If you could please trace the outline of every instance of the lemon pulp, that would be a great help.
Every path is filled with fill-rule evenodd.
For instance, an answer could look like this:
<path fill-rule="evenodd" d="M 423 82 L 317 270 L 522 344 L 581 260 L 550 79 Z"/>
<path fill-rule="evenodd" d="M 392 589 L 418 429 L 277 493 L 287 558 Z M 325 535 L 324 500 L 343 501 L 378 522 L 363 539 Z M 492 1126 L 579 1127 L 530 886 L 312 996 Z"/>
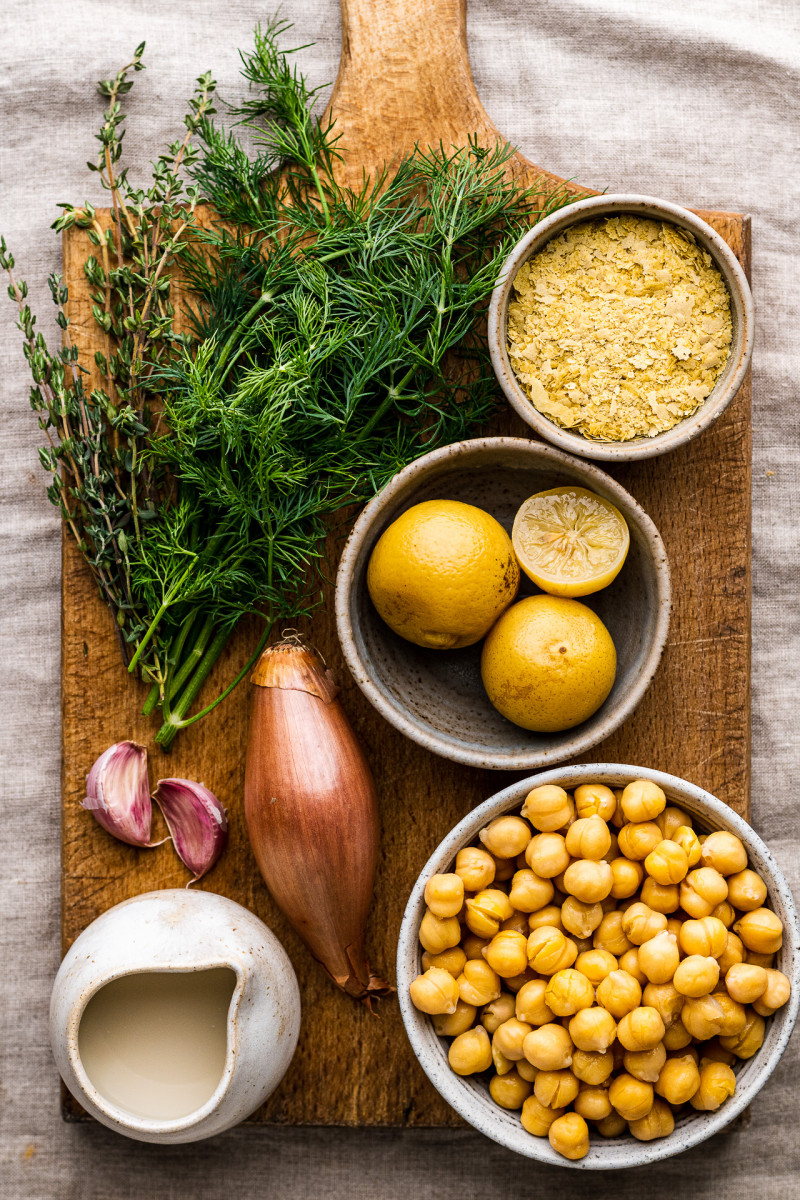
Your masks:
<path fill-rule="evenodd" d="M 588 595 L 609 585 L 619 572 L 627 556 L 630 540 L 627 523 L 617 508 L 603 497 L 582 487 L 562 486 L 535 494 L 522 505 L 515 518 L 512 533 L 513 546 L 521 567 L 527 576 L 544 591 L 556 596 L 573 597 Z"/>

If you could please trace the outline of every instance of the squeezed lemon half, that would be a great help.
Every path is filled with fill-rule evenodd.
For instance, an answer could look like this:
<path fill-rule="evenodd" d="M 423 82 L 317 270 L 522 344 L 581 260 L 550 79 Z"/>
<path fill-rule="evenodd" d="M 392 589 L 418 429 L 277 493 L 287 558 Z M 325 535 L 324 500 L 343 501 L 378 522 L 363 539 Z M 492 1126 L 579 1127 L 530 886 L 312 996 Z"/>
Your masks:
<path fill-rule="evenodd" d="M 630 542 L 628 526 L 619 510 L 606 499 L 584 488 L 564 485 L 533 495 L 521 506 L 515 518 L 512 533 L 513 546 L 521 568 L 530 579 L 546 593 L 564 597 L 577 597 L 591 594 L 609 585 L 615 578 L 625 562 Z"/>

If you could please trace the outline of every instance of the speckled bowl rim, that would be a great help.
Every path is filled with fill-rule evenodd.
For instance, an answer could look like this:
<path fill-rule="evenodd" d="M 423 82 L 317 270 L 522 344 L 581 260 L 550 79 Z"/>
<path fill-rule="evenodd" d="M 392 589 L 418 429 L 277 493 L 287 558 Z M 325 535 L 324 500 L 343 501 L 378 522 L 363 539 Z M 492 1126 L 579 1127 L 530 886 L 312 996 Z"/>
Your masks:
<path fill-rule="evenodd" d="M 545 444 L 522 438 L 499 437 L 473 439 L 446 446 L 419 458 L 402 470 L 368 503 L 356 521 L 345 546 L 337 572 L 335 592 L 335 611 L 337 630 L 345 661 L 358 687 L 378 712 L 406 737 L 434 753 L 452 761 L 492 770 L 529 770 L 544 767 L 584 753 L 610 735 L 629 717 L 641 700 L 654 677 L 667 642 L 671 609 L 671 578 L 666 550 L 655 524 L 628 491 L 598 467 Z M 382 682 L 373 680 L 370 664 L 361 650 L 354 623 L 358 613 L 353 594 L 358 582 L 358 561 L 362 548 L 387 505 L 412 482 L 433 467 L 481 449 L 521 451 L 555 469 L 563 468 L 578 474 L 588 487 L 608 494 L 624 513 L 634 518 L 645 537 L 656 575 L 657 603 L 655 634 L 636 680 L 591 734 L 566 730 L 562 747 L 523 753 L 493 751 L 486 747 L 474 750 L 442 737 L 430 726 L 414 718 Z"/>
<path fill-rule="evenodd" d="M 728 406 L 741 386 L 751 360 L 754 337 L 754 311 L 751 290 L 739 261 L 722 237 L 704 220 L 683 207 L 652 197 L 635 194 L 615 194 L 592 197 L 564 207 L 538 223 L 518 241 L 504 263 L 491 297 L 488 313 L 488 343 L 496 378 L 511 406 L 526 423 L 548 441 L 578 456 L 603 461 L 628 462 L 657 456 L 688 443 L 710 426 Z M 671 429 L 653 437 L 621 442 L 594 441 L 557 425 L 536 409 L 518 382 L 511 366 L 506 343 L 507 310 L 514 278 L 521 265 L 553 237 L 572 225 L 593 217 L 620 214 L 624 212 L 669 221 L 690 230 L 714 259 L 726 282 L 736 316 L 736 325 L 730 354 L 737 365 L 724 383 L 719 382 L 698 410 Z"/>
<path fill-rule="evenodd" d="M 800 1008 L 800 924 L 791 891 L 770 850 L 754 830 L 728 806 L 703 789 L 673 775 L 656 770 L 620 764 L 583 764 L 555 768 L 510 785 L 475 808 L 441 841 L 425 865 L 411 891 L 399 933 L 396 970 L 398 999 L 404 1026 L 417 1059 L 436 1090 L 473 1127 L 501 1145 L 521 1155 L 552 1165 L 583 1170 L 608 1170 L 640 1166 L 667 1158 L 697 1145 L 726 1127 L 750 1104 L 775 1069 L 787 1045 Z M 670 1137 L 650 1142 L 637 1142 L 632 1137 L 604 1142 L 593 1139 L 589 1155 L 578 1161 L 568 1161 L 554 1152 L 546 1138 L 533 1137 L 523 1130 L 517 1114 L 504 1112 L 473 1084 L 449 1070 L 444 1040 L 436 1036 L 429 1018 L 414 1008 L 409 998 L 409 985 L 420 969 L 419 925 L 425 910 L 424 886 L 431 874 L 448 869 L 459 849 L 471 843 L 489 819 L 520 806 L 529 789 L 551 782 L 570 788 L 589 781 L 621 786 L 634 779 L 648 779 L 660 785 L 670 799 L 715 828 L 726 828 L 744 841 L 750 861 L 767 882 L 770 902 L 779 900 L 785 927 L 781 967 L 792 982 L 790 1001 L 771 1018 L 766 1054 L 763 1047 L 737 1074 L 737 1092 L 714 1113 L 697 1113 L 678 1124 Z"/>

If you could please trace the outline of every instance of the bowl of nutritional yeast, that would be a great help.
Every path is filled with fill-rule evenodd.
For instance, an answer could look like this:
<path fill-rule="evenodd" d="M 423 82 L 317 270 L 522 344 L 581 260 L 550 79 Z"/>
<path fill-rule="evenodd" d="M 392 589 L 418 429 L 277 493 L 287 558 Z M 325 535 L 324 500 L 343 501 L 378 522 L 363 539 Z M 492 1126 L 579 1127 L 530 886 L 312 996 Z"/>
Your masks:
<path fill-rule="evenodd" d="M 511 406 L 540 436 L 572 454 L 599 460 L 623 462 L 665 454 L 697 437 L 723 413 L 743 382 L 752 356 L 754 321 L 752 296 L 744 271 L 730 247 L 712 227 L 687 209 L 648 196 L 601 195 L 576 202 L 543 219 L 519 240 L 504 264 L 490 302 L 488 325 L 489 345 L 496 377 Z"/>

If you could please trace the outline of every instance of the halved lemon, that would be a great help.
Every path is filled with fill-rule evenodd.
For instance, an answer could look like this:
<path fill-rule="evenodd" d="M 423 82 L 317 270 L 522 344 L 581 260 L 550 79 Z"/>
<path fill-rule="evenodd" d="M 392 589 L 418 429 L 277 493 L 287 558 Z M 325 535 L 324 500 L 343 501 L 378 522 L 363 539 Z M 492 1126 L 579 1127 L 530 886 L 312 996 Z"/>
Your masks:
<path fill-rule="evenodd" d="M 530 579 L 546 593 L 564 597 L 577 597 L 591 594 L 609 585 L 621 570 L 628 552 L 630 539 L 627 523 L 617 508 L 603 497 L 581 487 L 564 486 L 537 493 L 526 500 L 515 517 L 512 533 L 513 546 L 521 568 Z"/>

